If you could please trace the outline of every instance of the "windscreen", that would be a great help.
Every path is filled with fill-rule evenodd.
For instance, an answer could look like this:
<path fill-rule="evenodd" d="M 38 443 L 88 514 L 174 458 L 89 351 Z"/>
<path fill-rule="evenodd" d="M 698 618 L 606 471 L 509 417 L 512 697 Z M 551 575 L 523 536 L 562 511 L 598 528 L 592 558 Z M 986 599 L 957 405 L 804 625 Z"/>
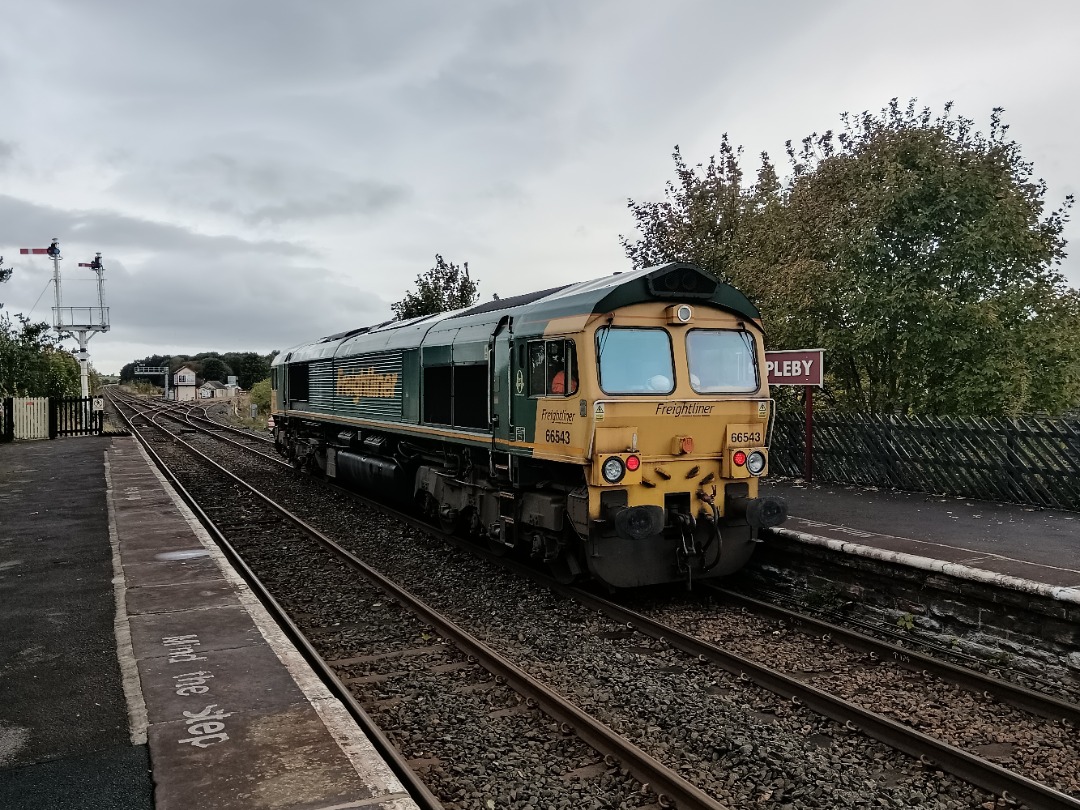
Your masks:
<path fill-rule="evenodd" d="M 670 394 L 674 389 L 674 373 L 670 337 L 665 329 L 643 329 L 606 327 L 598 330 L 596 334 L 599 363 L 600 388 L 607 394 Z"/>
<path fill-rule="evenodd" d="M 712 330 L 697 329 L 687 332 L 686 346 L 691 386 L 697 393 L 731 393 L 756 391 L 759 387 L 754 340 L 750 332 L 731 330 Z"/>

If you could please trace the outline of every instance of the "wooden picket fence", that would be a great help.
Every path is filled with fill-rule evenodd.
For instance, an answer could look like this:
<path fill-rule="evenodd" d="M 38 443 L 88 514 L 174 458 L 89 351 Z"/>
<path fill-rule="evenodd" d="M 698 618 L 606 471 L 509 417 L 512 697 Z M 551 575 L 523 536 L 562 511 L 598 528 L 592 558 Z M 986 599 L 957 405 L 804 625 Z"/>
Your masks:
<path fill-rule="evenodd" d="M 0 399 L 0 443 L 24 439 L 54 439 L 61 436 L 94 436 L 102 434 L 104 427 L 104 400 L 99 397 L 70 397 L 50 398 L 11 397 Z"/>
<path fill-rule="evenodd" d="M 1080 510 L 1080 419 L 1055 419 L 1031 415 L 1015 419 L 976 418 L 870 416 L 815 414 L 813 438 L 813 480 L 838 484 L 869 485 L 1075 510 Z M 803 470 L 805 431 L 803 414 L 787 413 L 777 415 L 770 455 L 770 472 L 800 478 Z"/>

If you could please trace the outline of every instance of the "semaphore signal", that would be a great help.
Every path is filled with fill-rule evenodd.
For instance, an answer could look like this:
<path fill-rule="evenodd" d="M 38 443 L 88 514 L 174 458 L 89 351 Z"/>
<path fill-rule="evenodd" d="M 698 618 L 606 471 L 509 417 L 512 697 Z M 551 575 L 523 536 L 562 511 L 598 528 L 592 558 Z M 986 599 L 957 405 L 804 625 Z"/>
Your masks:
<path fill-rule="evenodd" d="M 110 328 L 107 308 L 104 304 L 103 275 L 104 271 L 100 251 L 91 263 L 79 263 L 79 267 L 88 267 L 98 275 L 98 307 L 76 307 L 63 308 L 61 301 L 61 280 L 59 263 L 62 259 L 58 239 L 54 238 L 48 248 L 21 248 L 20 253 L 24 255 L 47 255 L 53 260 L 55 293 L 54 320 L 53 327 L 60 337 L 72 337 L 78 341 L 79 347 L 76 357 L 80 365 L 81 391 L 84 399 L 89 396 L 88 377 L 89 357 L 87 347 L 88 340 L 97 332 L 107 332 Z"/>

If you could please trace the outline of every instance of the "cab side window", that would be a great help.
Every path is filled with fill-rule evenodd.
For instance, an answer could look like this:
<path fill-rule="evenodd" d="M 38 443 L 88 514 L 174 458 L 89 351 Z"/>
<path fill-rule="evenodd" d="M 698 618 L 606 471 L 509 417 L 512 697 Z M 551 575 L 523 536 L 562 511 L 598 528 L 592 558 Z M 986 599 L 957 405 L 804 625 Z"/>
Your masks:
<path fill-rule="evenodd" d="M 533 341 L 528 344 L 529 372 L 529 395 L 534 397 L 545 396 L 567 397 L 577 392 L 578 374 L 575 345 L 572 340 L 552 340 L 550 341 Z"/>

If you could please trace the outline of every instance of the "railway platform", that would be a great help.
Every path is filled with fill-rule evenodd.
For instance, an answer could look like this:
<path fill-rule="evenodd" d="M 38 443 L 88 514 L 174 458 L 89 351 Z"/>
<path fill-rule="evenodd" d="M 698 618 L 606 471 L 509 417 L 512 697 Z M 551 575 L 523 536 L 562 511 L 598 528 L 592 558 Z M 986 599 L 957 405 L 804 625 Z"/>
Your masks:
<path fill-rule="evenodd" d="M 995 503 L 954 496 L 899 492 L 868 487 L 803 483 L 773 480 L 763 484 L 762 491 L 787 499 L 790 519 L 772 532 L 802 543 L 826 546 L 840 552 L 884 560 L 1071 601 L 1080 602 L 1080 513 L 1037 507 Z"/>
<path fill-rule="evenodd" d="M 0 445 L 0 723 L 0 806 L 6 810 L 246 808 L 406 810 L 417 807 L 339 702 L 323 686 L 131 437 L 87 437 Z"/>

